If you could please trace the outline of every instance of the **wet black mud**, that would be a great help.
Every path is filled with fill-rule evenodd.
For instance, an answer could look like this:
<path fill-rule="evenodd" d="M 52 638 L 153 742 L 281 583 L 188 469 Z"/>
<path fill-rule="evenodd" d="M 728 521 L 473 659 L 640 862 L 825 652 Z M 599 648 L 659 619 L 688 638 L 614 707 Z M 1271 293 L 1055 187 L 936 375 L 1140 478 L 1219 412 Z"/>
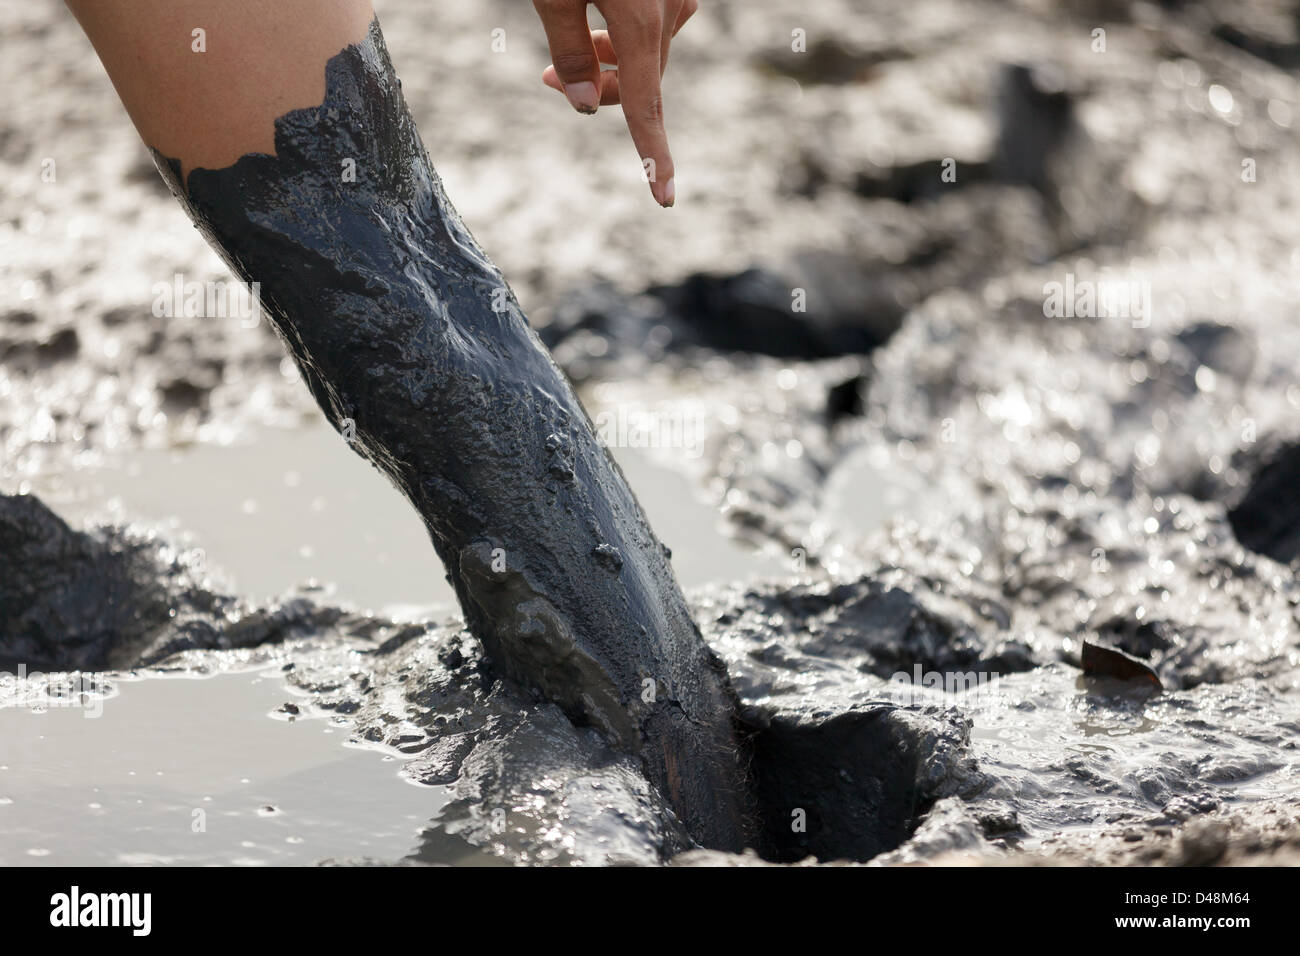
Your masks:
<path fill-rule="evenodd" d="M 1229 514 L 1234 532 L 1242 543 L 1253 550 L 1283 562 L 1292 562 L 1300 556 L 1300 467 L 1300 447 L 1292 445 L 1281 449 L 1269 460 L 1259 465 L 1244 494 Z"/>
<path fill-rule="evenodd" d="M 407 778 L 451 792 L 406 859 L 441 863 L 475 853 L 520 863 L 867 861 L 882 865 L 938 860 L 1178 865 L 1255 861 L 1297 852 L 1300 596 L 1295 583 L 1300 231 L 1293 6 L 964 3 L 958 10 L 908 2 L 874 4 L 870 18 L 836 1 L 803 12 L 819 62 L 798 60 L 767 30 L 772 8 L 723 2 L 699 13 L 700 48 L 686 38 L 669 74 L 738 91 L 726 117 L 684 96 L 675 121 L 683 168 L 718 171 L 673 210 L 697 216 L 644 222 L 617 198 L 629 187 L 523 105 L 504 131 L 464 119 L 465 90 L 439 101 L 441 75 L 409 67 L 405 87 L 423 129 L 440 131 L 438 165 L 475 230 L 517 285 L 548 346 L 596 419 L 641 411 L 700 422 L 691 447 L 646 450 L 693 480 L 738 537 L 782 562 L 766 583 L 716 584 L 689 591 L 687 607 L 733 686 L 758 827 L 745 857 L 700 852 L 638 761 L 497 665 L 499 657 L 459 621 L 403 621 L 339 608 L 317 593 L 257 606 L 188 571 L 186 551 L 135 527 L 68 529 L 31 498 L 4 501 L 3 656 L 68 667 L 157 665 L 195 674 L 260 661 L 282 666 L 304 718 L 338 719 L 356 738 L 404 755 Z M 0 404 L 12 488 L 51 457 L 147 443 L 172 434 L 216 440 L 240 414 L 293 422 L 306 396 L 263 328 L 147 320 L 147 300 L 61 301 L 55 291 L 112 284 L 86 257 L 109 257 L 101 236 L 46 276 L 28 248 L 72 234 L 67 216 L 15 173 L 7 276 L 32 285 L 0 315 L 9 401 Z M 359 439 L 426 511 L 437 497 L 407 473 L 410 415 L 387 421 L 380 407 L 422 408 L 417 395 L 362 390 L 350 360 L 371 345 L 291 330 L 291 346 L 346 386 L 309 378 L 333 422 L 355 418 Z M 539 425 L 500 437 L 498 458 L 461 462 L 467 475 L 531 446 L 544 464 L 524 499 L 498 486 L 488 504 L 541 521 L 528 507 L 573 499 L 601 466 L 593 448 L 563 438 L 581 413 L 563 390 L 539 395 L 498 387 Z M 510 581 L 494 579 L 473 515 L 451 509 L 449 568 L 479 568 L 466 610 L 487 616 L 529 582 L 538 551 L 505 541 Z M 175 253 L 130 252 L 127 261 L 154 279 L 210 267 L 161 224 L 175 213 L 128 175 L 128 128 L 116 150 L 84 146 Z M 594 533 L 576 527 L 560 555 L 594 587 L 655 558 L 613 540 L 652 541 L 618 520 Z M 1129 315 L 1094 308 L 1051 314 L 1049 290 L 1110 279 L 1146 284 Z M 490 331 L 464 350 L 505 335 L 529 374 L 548 375 L 510 297 L 504 314 L 476 307 L 445 319 Z M 1163 691 L 1083 674 L 1085 644 L 1112 649 L 1158 675 Z M 573 211 L 600 203 L 598 257 L 580 216 L 526 215 L 539 168 Z M 418 62 L 421 10 L 394 2 L 389 39 L 399 63 Z M 366 270 L 320 266 L 336 304 L 368 299 Z M 445 293 L 397 284 L 381 293 L 416 314 Z M 534 166 L 505 168 L 490 159 L 515 132 Z M 472 255 L 457 265 L 467 289 L 500 281 Z M 19 131 L 7 142 L 14 170 L 44 154 Z M 485 89 L 504 104 L 515 81 L 483 69 Z M 614 127 L 592 127 L 593 149 L 626 149 Z M 726 36 L 749 48 L 722 62 L 710 50 Z M 434 368 L 461 351 L 412 350 Z M 482 422 L 468 398 L 462 424 Z M 401 337 L 399 308 L 384 331 Z M 400 354 L 373 356 L 401 371 Z"/>

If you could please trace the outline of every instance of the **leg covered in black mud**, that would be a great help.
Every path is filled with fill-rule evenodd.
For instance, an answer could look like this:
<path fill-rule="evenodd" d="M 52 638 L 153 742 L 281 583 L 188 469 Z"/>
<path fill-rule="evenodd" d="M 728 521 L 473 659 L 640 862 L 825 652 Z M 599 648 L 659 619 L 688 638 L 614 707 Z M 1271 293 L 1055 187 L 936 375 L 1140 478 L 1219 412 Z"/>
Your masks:
<path fill-rule="evenodd" d="M 359 451 L 383 470 L 420 511 L 457 592 L 466 620 L 503 673 L 557 701 L 574 720 L 598 727 L 621 746 L 641 756 L 649 779 L 665 794 L 697 842 L 716 848 L 739 848 L 746 834 L 744 773 L 733 726 L 734 702 L 723 668 L 698 634 L 667 559 L 622 474 L 601 445 L 573 391 L 536 338 L 498 270 L 481 251 L 449 203 L 415 130 L 375 21 L 366 39 L 329 60 L 324 104 L 288 113 L 276 122 L 276 155 L 248 154 L 227 169 L 194 169 L 182 184 L 177 163 L 155 154 L 164 175 L 207 238 L 244 280 L 259 283 L 262 307 L 283 337 L 326 416 Z"/>

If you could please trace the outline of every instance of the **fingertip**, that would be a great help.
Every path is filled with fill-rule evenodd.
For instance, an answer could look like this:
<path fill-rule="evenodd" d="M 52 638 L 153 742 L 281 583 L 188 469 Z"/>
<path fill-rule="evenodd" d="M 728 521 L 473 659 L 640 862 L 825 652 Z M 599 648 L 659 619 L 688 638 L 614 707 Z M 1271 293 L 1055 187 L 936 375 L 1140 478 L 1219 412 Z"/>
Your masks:
<path fill-rule="evenodd" d="M 665 182 L 650 182 L 652 195 L 657 203 L 664 208 L 671 208 L 675 203 L 676 198 L 675 179 L 670 176 Z"/>
<path fill-rule="evenodd" d="M 575 110 L 586 115 L 596 114 L 600 99 L 600 94 L 594 82 L 589 81 L 583 81 L 563 85 L 564 93 Z"/>

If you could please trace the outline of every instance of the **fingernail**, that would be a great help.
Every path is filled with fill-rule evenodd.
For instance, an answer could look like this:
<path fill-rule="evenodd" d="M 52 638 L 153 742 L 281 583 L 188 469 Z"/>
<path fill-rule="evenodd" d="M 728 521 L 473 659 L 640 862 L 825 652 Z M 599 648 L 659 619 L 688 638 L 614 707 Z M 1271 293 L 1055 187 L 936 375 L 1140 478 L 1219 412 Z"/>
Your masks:
<path fill-rule="evenodd" d="M 599 95 L 594 83 L 586 81 L 565 85 L 565 94 L 573 107 L 579 112 L 585 114 L 595 114 L 599 103 Z"/>
<path fill-rule="evenodd" d="M 661 205 L 666 208 L 674 205 L 675 201 L 675 178 L 670 178 L 664 186 L 662 196 Z"/>

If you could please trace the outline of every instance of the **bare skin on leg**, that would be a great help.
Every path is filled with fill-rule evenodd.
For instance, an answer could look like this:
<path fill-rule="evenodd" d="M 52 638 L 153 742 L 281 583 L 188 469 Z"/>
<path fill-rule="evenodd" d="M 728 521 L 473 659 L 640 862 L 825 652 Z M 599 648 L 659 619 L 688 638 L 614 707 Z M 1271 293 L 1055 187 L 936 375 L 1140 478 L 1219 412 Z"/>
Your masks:
<path fill-rule="evenodd" d="M 319 105 L 325 94 L 324 64 L 344 47 L 363 40 L 374 14 L 370 0 L 221 0 L 132 0 L 128 1 L 68 0 L 68 5 L 88 35 L 143 140 L 167 156 L 179 159 L 185 174 L 195 167 L 215 169 L 229 166 L 246 153 L 274 153 L 274 120 L 292 110 Z"/>

